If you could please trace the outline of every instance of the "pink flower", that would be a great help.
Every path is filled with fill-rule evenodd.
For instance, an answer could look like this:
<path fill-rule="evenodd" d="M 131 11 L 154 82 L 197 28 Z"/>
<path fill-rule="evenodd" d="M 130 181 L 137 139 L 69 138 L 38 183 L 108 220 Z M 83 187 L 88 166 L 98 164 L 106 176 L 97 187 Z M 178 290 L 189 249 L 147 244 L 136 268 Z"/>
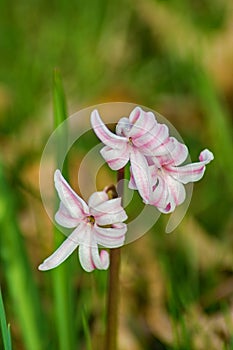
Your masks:
<path fill-rule="evenodd" d="M 66 228 L 74 228 L 74 230 L 56 251 L 39 266 L 39 270 L 48 270 L 57 266 L 67 259 L 74 250 L 79 246 L 79 257 L 82 267 L 89 272 L 95 269 L 107 269 L 109 265 L 109 256 L 107 251 L 103 250 L 99 252 L 98 245 L 108 248 L 114 248 L 123 246 L 127 229 L 127 225 L 122 222 L 127 219 L 127 215 L 122 207 L 120 198 L 109 199 L 107 193 L 103 191 L 93 193 L 89 199 L 88 204 L 75 193 L 63 177 L 60 171 L 56 170 L 54 176 L 55 186 L 61 201 L 59 209 L 54 217 L 57 223 Z"/>
<path fill-rule="evenodd" d="M 184 202 L 186 195 L 184 184 L 191 182 L 195 182 L 199 180 L 203 177 L 205 170 L 207 164 L 214 159 L 213 153 L 206 149 L 201 152 L 199 158 L 200 162 L 193 163 L 181 166 L 178 166 L 184 162 L 188 155 L 188 150 L 186 146 L 171 136 L 170 141 L 174 146 L 171 152 L 165 155 L 153 157 L 149 160 L 155 163 L 150 166 L 150 170 L 152 182 L 152 192 L 149 204 L 155 205 L 162 213 L 170 213 L 179 205 Z M 133 179 L 131 185 L 133 187 Z"/>
<path fill-rule="evenodd" d="M 94 110 L 91 115 L 91 124 L 97 136 L 105 145 L 101 151 L 103 157 L 111 169 L 118 170 L 126 165 L 130 160 L 131 169 L 137 189 L 147 204 L 150 197 L 151 188 L 149 168 L 147 163 L 146 156 L 159 156 L 165 154 L 170 146 L 174 146 L 169 141 L 169 132 L 167 126 L 164 124 L 159 124 L 152 112 L 145 112 L 140 107 L 136 107 L 130 114 L 129 118 L 124 117 L 120 119 L 116 127 L 116 134 L 113 133 L 105 126 L 100 117 L 97 110 Z"/>

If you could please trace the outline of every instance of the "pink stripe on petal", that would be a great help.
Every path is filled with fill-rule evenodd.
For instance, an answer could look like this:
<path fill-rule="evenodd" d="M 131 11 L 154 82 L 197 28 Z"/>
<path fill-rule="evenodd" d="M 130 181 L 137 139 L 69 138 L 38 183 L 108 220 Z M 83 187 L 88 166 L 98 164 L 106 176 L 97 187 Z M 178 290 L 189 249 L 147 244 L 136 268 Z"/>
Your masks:
<path fill-rule="evenodd" d="M 160 156 L 165 156 L 171 154 L 174 148 L 174 143 L 172 142 L 170 137 L 167 137 L 158 147 L 153 150 L 153 156 L 157 157 Z"/>
<path fill-rule="evenodd" d="M 148 112 L 148 113 L 145 112 L 139 108 L 137 113 L 138 115 L 137 120 L 134 122 L 131 121 L 132 125 L 132 127 L 129 133 L 128 132 L 128 136 L 132 138 L 133 142 L 136 146 L 139 146 L 144 144 L 154 137 L 153 136 L 154 132 L 152 131 L 158 125 L 153 114 L 153 113 Z M 142 139 L 145 137 L 145 140 Z M 129 119 L 130 121 L 130 116 Z M 144 136 L 146 135 L 147 137 Z M 141 138 L 141 143 L 140 141 Z"/>
<path fill-rule="evenodd" d="M 91 123 L 94 131 L 99 139 L 106 145 L 110 147 L 115 149 L 116 148 L 122 147 L 122 144 L 126 143 L 128 141 L 126 137 L 119 136 L 111 132 L 102 121 L 97 110 L 94 110 L 91 114 Z"/>
<path fill-rule="evenodd" d="M 72 228 L 76 227 L 80 223 L 82 219 L 77 218 L 73 218 L 62 202 L 60 202 L 60 206 L 58 211 L 56 212 L 55 217 L 55 221 L 60 225 L 67 228 Z"/>
<path fill-rule="evenodd" d="M 165 168 L 168 173 L 175 179 L 180 182 L 186 184 L 190 182 L 195 182 L 199 180 L 203 177 L 205 171 L 205 167 L 206 166 L 201 163 L 192 163 L 187 165 L 178 167 L 174 167 L 170 166 Z"/>
<path fill-rule="evenodd" d="M 142 109 L 139 107 L 137 107 L 132 110 L 134 111 L 131 111 L 129 118 L 129 120 L 131 124 L 135 124 L 140 116 L 142 112 Z"/>
<path fill-rule="evenodd" d="M 112 224 L 111 227 L 104 227 L 98 226 L 96 223 L 94 226 L 95 234 L 96 232 L 101 235 L 108 236 L 112 237 L 112 238 L 124 235 L 127 231 L 127 225 L 124 223 L 119 223 L 115 224 Z M 98 239 L 97 242 L 98 244 Z"/>
<path fill-rule="evenodd" d="M 166 165 L 173 165 L 171 166 L 177 165 L 175 166 L 179 165 L 184 162 L 188 155 L 188 151 L 187 146 L 181 143 L 176 139 L 174 137 L 170 137 L 170 143 L 171 143 L 168 147 L 168 153 L 161 156 L 158 156 L 158 159 L 161 165 L 165 166 Z M 173 148 L 172 146 L 173 144 Z"/>
<path fill-rule="evenodd" d="M 128 118 L 124 117 L 122 118 L 118 121 L 118 122 L 116 126 L 116 134 L 120 136 L 128 137 L 128 135 L 131 129 L 132 125 L 129 120 Z"/>
<path fill-rule="evenodd" d="M 185 189 L 182 183 L 181 183 L 177 181 L 173 178 L 171 176 L 167 175 L 165 179 L 169 193 L 169 202 L 174 202 L 176 206 L 179 205 L 184 202 L 186 195 Z"/>
<path fill-rule="evenodd" d="M 99 253 L 98 247 L 92 247 L 92 253 L 91 251 L 92 256 L 92 260 L 95 267 L 96 268 L 101 270 L 105 270 L 108 269 L 110 263 L 109 256 L 108 252 L 104 250 L 101 250 Z"/>
<path fill-rule="evenodd" d="M 99 205 L 104 202 L 108 201 L 109 199 L 107 193 L 104 191 L 97 191 L 99 192 L 94 192 L 89 198 L 88 202 L 88 206 L 93 208 Z"/>
<path fill-rule="evenodd" d="M 126 143 L 122 149 L 114 149 L 107 146 L 103 147 L 100 152 L 103 157 L 108 164 L 111 169 L 114 170 L 118 170 L 124 167 L 127 163 L 129 159 L 129 155 L 128 146 Z"/>
<path fill-rule="evenodd" d="M 188 149 L 186 145 L 181 143 L 176 139 L 172 137 L 171 138 L 173 141 L 175 146 L 173 150 L 172 150 L 170 154 L 171 154 L 171 164 L 176 166 L 182 164 L 186 159 L 188 155 Z"/>
<path fill-rule="evenodd" d="M 116 224 L 109 228 L 100 227 L 96 225 L 95 228 L 95 234 L 97 243 L 107 248 L 116 248 L 121 246 L 124 244 L 125 236 L 125 235 L 127 231 L 127 225 L 125 224 Z"/>
<path fill-rule="evenodd" d="M 133 190 L 137 190 L 137 186 L 134 179 L 131 169 L 130 167 L 130 180 L 128 186 L 129 188 Z"/>
<path fill-rule="evenodd" d="M 77 237 L 77 228 L 61 245 L 51 256 L 44 260 L 44 261 L 38 268 L 43 271 L 52 269 L 58 266 L 59 265 L 68 258 L 77 247 L 78 246 Z"/>
<path fill-rule="evenodd" d="M 199 159 L 200 161 L 205 163 L 206 164 L 207 164 L 213 160 L 214 158 L 214 156 L 212 152 L 207 149 L 203 150 L 200 154 Z"/>
<path fill-rule="evenodd" d="M 98 241 L 98 244 L 104 247 L 109 248 L 116 248 L 121 247 L 124 243 L 125 239 L 125 235 L 124 234 L 120 236 L 116 237 L 111 237 L 103 235 L 102 235 L 98 233 L 97 237 Z"/>
<path fill-rule="evenodd" d="M 195 182 L 199 180 L 203 177 L 205 171 L 205 167 L 208 163 L 214 159 L 213 153 L 206 149 L 206 150 L 202 151 L 199 157 L 199 159 L 202 161 L 193 163 L 178 167 L 170 166 L 165 167 L 167 173 L 169 173 L 172 177 L 178 181 L 183 183 L 186 184 L 190 182 Z"/>
<path fill-rule="evenodd" d="M 54 176 L 54 180 L 56 189 L 58 193 L 60 199 L 65 207 L 72 217 L 77 218 L 81 218 L 85 216 L 85 215 L 89 213 L 89 209 L 87 205 L 83 200 L 83 199 L 78 196 L 63 177 L 60 171 L 61 170 L 56 170 Z"/>
<path fill-rule="evenodd" d="M 135 183 L 139 192 L 145 203 L 148 203 L 148 201 L 150 197 L 151 185 L 150 181 L 148 165 L 146 159 L 137 149 L 133 148 L 130 155 L 131 170 L 134 178 Z"/>
<path fill-rule="evenodd" d="M 98 249 L 96 241 L 94 236 L 93 235 L 93 230 L 91 229 L 89 229 L 86 233 L 85 241 L 79 246 L 79 257 L 80 263 L 84 270 L 88 272 L 89 272 L 93 271 L 96 267 L 93 261 L 92 256 L 92 249 L 94 246 L 97 250 Z"/>
<path fill-rule="evenodd" d="M 121 205 L 121 198 L 115 198 L 101 204 L 94 208 L 91 208 L 91 213 L 95 218 L 97 224 L 100 225 L 104 225 L 113 224 L 125 221 L 127 218 L 126 212 L 125 211 Z"/>
<path fill-rule="evenodd" d="M 154 126 L 150 128 L 149 127 L 147 131 L 145 130 L 144 129 L 144 134 L 141 135 L 137 138 L 133 138 L 132 143 L 137 147 L 138 147 L 143 154 L 153 156 L 154 154 L 154 150 L 158 148 L 168 137 L 168 129 L 166 125 L 162 124 L 154 124 Z"/>
<path fill-rule="evenodd" d="M 157 207 L 165 207 L 167 206 L 169 191 L 168 193 L 167 185 L 165 181 L 162 176 L 158 176 L 157 179 L 157 184 L 153 190 L 151 194 L 150 200 L 149 204 L 153 205 Z"/>

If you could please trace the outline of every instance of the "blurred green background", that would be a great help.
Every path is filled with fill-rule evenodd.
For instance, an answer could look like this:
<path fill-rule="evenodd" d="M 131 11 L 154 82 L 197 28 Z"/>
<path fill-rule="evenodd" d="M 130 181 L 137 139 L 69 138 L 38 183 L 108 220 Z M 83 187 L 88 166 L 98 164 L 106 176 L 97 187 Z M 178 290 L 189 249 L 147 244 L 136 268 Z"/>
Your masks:
<path fill-rule="evenodd" d="M 123 248 L 119 349 L 149 350 L 178 349 L 233 349 L 233 214 L 232 210 L 233 186 L 232 138 L 233 92 L 233 5 L 231 0 L 154 0 L 32 1 L 0 1 L 0 264 L 0 281 L 7 318 L 11 326 L 13 350 L 47 350 L 101 349 L 104 329 L 106 284 L 107 272 L 99 271 L 88 274 L 81 270 L 75 254 L 56 271 L 45 273 L 37 272 L 37 266 L 53 249 L 54 231 L 40 200 L 38 176 L 41 155 L 46 142 L 53 129 L 53 94 L 61 90 L 60 77 L 54 87 L 53 74 L 55 68 L 59 69 L 63 83 L 69 115 L 91 104 L 113 101 L 127 101 L 147 106 L 161 113 L 177 128 L 190 150 L 191 158 L 195 160 L 202 149 L 208 148 L 214 152 L 215 159 L 207 168 L 204 179 L 195 186 L 191 204 L 183 222 L 171 235 L 164 234 L 166 217 L 161 217 L 151 232 L 136 242 Z M 58 94 L 58 108 L 63 109 L 62 94 Z M 64 238 L 55 231 L 55 240 L 60 241 Z M 74 170 L 70 167 L 70 177 Z M 0 340 L 0 349 L 4 349 Z M 107 172 L 106 178 L 112 175 Z"/>

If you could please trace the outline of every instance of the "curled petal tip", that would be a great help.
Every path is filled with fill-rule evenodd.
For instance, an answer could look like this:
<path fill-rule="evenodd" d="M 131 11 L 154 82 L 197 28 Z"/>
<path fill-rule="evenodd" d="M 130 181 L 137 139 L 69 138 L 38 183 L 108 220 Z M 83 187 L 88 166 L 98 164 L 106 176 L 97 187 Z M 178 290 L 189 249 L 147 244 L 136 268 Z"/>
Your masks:
<path fill-rule="evenodd" d="M 200 153 L 199 160 L 205 162 L 206 164 L 210 162 L 214 159 L 214 156 L 212 152 L 207 149 L 204 150 Z"/>
<path fill-rule="evenodd" d="M 43 263 L 38 266 L 38 270 L 43 271 L 49 270 L 48 269 L 47 267 L 46 269 L 46 264 Z"/>
<path fill-rule="evenodd" d="M 54 173 L 54 181 L 56 182 L 59 177 L 60 179 L 61 173 L 62 172 L 58 169 L 56 169 Z"/>

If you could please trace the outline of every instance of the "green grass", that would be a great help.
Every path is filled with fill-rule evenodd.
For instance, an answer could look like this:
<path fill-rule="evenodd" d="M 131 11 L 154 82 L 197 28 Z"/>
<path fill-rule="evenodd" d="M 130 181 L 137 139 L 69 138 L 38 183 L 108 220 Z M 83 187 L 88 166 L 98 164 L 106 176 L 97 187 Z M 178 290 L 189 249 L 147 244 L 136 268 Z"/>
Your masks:
<path fill-rule="evenodd" d="M 1 330 L 3 342 L 3 349 L 6 350 L 12 350 L 11 336 L 10 329 L 10 325 L 8 324 L 7 323 L 5 311 L 3 302 L 1 290 L 0 291 L 0 318 Z"/>

